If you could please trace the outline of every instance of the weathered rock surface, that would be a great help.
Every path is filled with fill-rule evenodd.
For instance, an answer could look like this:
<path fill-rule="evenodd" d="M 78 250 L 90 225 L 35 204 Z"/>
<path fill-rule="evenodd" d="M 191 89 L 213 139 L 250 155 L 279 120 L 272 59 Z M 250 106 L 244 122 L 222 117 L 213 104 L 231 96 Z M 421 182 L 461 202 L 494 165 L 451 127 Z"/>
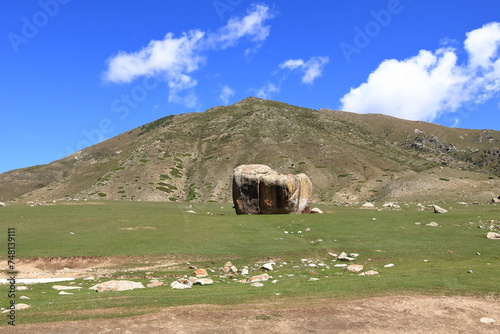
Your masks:
<path fill-rule="evenodd" d="M 268 166 L 251 164 L 253 165 L 241 165 L 235 168 L 233 174 L 233 202 L 237 214 L 286 214 L 295 213 L 297 214 L 310 212 L 310 204 L 312 197 L 312 184 L 309 178 L 305 174 L 291 175 L 293 174 L 283 175 L 279 174 Z"/>
<path fill-rule="evenodd" d="M 4 207 L 7 205 L 3 202 L 0 202 L 0 207 Z"/>
<path fill-rule="evenodd" d="M 197 269 L 194 271 L 194 275 L 198 277 L 204 277 L 208 276 L 208 274 L 206 270 L 207 269 Z"/>
<path fill-rule="evenodd" d="M 265 273 L 260 275 L 254 276 L 248 279 L 247 282 L 260 282 L 269 280 L 270 276 L 267 274 Z"/>
<path fill-rule="evenodd" d="M 142 283 L 130 281 L 124 281 L 113 280 L 101 283 L 100 283 L 89 288 L 89 289 L 94 290 L 98 292 L 111 291 L 123 291 L 132 290 L 140 288 L 145 288 Z"/>
<path fill-rule="evenodd" d="M 311 214 L 323 214 L 323 211 L 320 209 L 316 207 L 314 209 L 313 207 L 310 211 Z"/>
<path fill-rule="evenodd" d="M 346 267 L 346 270 L 350 272 L 358 272 L 362 271 L 364 267 L 363 265 L 351 264 Z"/>
<path fill-rule="evenodd" d="M 164 283 L 160 281 L 154 281 L 148 284 L 147 285 L 148 289 L 149 288 L 159 287 L 164 285 Z"/>

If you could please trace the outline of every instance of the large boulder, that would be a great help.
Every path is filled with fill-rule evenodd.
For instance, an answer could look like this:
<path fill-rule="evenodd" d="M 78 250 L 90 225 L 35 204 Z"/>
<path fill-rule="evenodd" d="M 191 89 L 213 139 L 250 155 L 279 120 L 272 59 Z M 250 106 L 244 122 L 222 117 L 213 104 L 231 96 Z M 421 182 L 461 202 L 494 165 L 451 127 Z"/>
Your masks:
<path fill-rule="evenodd" d="M 237 214 L 273 214 L 308 213 L 310 210 L 310 204 L 312 196 L 312 184 L 309 178 L 305 174 L 291 175 L 282 175 L 273 170 L 269 167 L 264 165 L 240 165 L 234 169 L 233 178 L 233 200 L 235 208 Z"/>

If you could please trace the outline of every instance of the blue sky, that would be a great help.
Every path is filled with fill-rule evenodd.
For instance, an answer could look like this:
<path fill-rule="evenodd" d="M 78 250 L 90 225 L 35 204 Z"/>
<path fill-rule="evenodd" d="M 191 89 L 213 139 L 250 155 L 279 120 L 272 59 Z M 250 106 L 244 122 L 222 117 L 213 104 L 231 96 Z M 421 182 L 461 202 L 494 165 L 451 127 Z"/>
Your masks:
<path fill-rule="evenodd" d="M 430 1 L 418 0 L 345 1 L 277 1 L 213 0 L 204 1 L 60 0 L 19 1 L 4 0 L 0 13 L 0 93 L 1 131 L 0 172 L 50 162 L 93 144 L 167 115 L 203 111 L 214 106 L 231 104 L 249 96 L 267 98 L 305 107 L 338 109 L 361 113 L 380 113 L 413 120 L 420 120 L 464 128 L 500 130 L 500 2 L 496 0 L 469 1 L 457 0 Z"/>

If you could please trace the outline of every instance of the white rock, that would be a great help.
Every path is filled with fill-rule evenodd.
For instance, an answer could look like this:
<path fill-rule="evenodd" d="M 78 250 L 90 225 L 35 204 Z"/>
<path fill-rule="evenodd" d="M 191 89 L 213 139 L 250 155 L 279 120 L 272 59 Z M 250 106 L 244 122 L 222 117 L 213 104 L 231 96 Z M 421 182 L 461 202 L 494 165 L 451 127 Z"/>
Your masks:
<path fill-rule="evenodd" d="M 488 232 L 486 235 L 487 238 L 490 239 L 496 239 L 500 240 L 500 234 L 498 233 L 492 232 Z"/>
<path fill-rule="evenodd" d="M 189 284 L 184 284 L 177 281 L 175 281 L 171 283 L 170 287 L 173 289 L 184 289 L 191 288 L 191 285 Z"/>
<path fill-rule="evenodd" d="M 196 212 L 192 210 L 188 210 L 184 212 L 188 213 L 195 214 Z"/>
<path fill-rule="evenodd" d="M 323 214 L 323 211 L 316 207 L 314 209 L 313 207 L 310 211 L 311 214 Z"/>
<path fill-rule="evenodd" d="M 376 206 L 372 203 L 366 202 L 368 203 L 364 203 L 361 207 L 366 208 L 373 208 Z"/>
<path fill-rule="evenodd" d="M 346 267 L 349 265 L 345 264 L 335 264 L 334 267 Z"/>
<path fill-rule="evenodd" d="M 319 281 L 319 278 L 309 278 L 308 281 L 312 282 L 313 281 Z"/>
<path fill-rule="evenodd" d="M 199 278 L 201 279 L 197 279 L 193 284 L 208 285 L 210 285 L 214 283 L 212 279 L 206 278 Z"/>
<path fill-rule="evenodd" d="M 249 284 L 254 287 L 262 287 L 265 285 L 262 283 L 257 282 Z"/>
<path fill-rule="evenodd" d="M 4 207 L 7 205 L 3 202 L 0 202 L 0 207 Z"/>
<path fill-rule="evenodd" d="M 20 291 L 27 290 L 28 290 L 28 287 L 26 286 L 20 286 L 16 287 L 16 290 Z"/>
<path fill-rule="evenodd" d="M 20 299 L 22 299 L 29 300 L 30 298 L 26 296 L 20 296 L 19 300 Z"/>
<path fill-rule="evenodd" d="M 270 283 L 275 284 L 279 281 L 278 280 L 274 280 Z"/>
<path fill-rule="evenodd" d="M 433 208 L 435 213 L 445 213 L 449 212 L 447 210 L 436 205 L 432 205 Z"/>
<path fill-rule="evenodd" d="M 384 265 L 385 268 L 394 267 L 394 264 L 391 263 L 391 264 Z"/>
<path fill-rule="evenodd" d="M 439 224 L 435 222 L 432 222 L 427 224 L 424 226 L 437 227 L 439 226 Z"/>
<path fill-rule="evenodd" d="M 64 291 L 60 291 L 59 294 L 60 295 L 73 295 L 73 293 L 69 293 Z"/>
<path fill-rule="evenodd" d="M 269 262 L 271 263 L 267 263 L 263 265 L 262 264 L 262 268 L 267 269 L 265 270 L 273 271 L 273 265 L 275 265 L 275 263 L 273 262 Z"/>
<path fill-rule="evenodd" d="M 480 321 L 481 323 L 490 324 L 497 322 L 493 319 L 485 317 L 481 318 Z"/>
<path fill-rule="evenodd" d="M 311 267 L 317 267 L 317 265 L 313 263 L 309 263 L 308 266 Z"/>
<path fill-rule="evenodd" d="M 248 275 L 249 274 L 249 270 L 245 268 L 244 267 L 241 271 L 241 275 Z"/>
<path fill-rule="evenodd" d="M 30 308 L 30 305 L 22 303 L 18 303 L 17 305 L 16 303 L 16 311 L 22 310 Z M 10 312 L 10 309 L 6 309 L 1 313 L 6 313 Z"/>
<path fill-rule="evenodd" d="M 101 283 L 100 283 L 89 288 L 89 289 L 94 290 L 98 292 L 113 291 L 123 291 L 132 290 L 140 288 L 145 288 L 142 283 L 130 281 L 124 281 L 113 280 Z"/>

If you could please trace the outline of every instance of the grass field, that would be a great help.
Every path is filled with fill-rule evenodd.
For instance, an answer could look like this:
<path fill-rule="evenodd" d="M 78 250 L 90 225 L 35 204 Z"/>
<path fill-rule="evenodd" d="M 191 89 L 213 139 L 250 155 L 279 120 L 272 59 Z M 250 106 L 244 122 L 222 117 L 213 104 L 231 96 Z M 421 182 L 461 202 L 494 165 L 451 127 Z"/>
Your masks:
<path fill-rule="evenodd" d="M 16 255 L 18 259 L 45 257 L 99 257 L 130 256 L 130 261 L 115 268 L 115 272 L 99 280 L 121 278 L 148 283 L 152 276 L 164 281 L 166 286 L 131 291 L 97 293 L 87 289 L 97 282 L 77 279 L 76 284 L 85 287 L 73 295 L 61 296 L 47 284 L 32 285 L 28 291 L 17 292 L 17 296 L 26 295 L 31 308 L 18 313 L 18 323 L 27 323 L 125 316 L 152 312 L 157 308 L 178 305 L 212 304 L 227 305 L 273 300 L 292 303 L 299 300 L 335 298 L 340 299 L 402 294 L 500 296 L 500 241 L 486 239 L 487 228 L 477 228 L 493 219 L 499 225 L 500 207 L 493 205 L 455 205 L 438 204 L 450 210 L 447 214 L 434 214 L 431 210 L 417 211 L 415 205 L 402 206 L 402 210 L 376 210 L 328 206 L 319 206 L 327 213 L 320 215 L 254 215 L 236 216 L 230 204 L 203 203 L 162 203 L 101 201 L 94 203 L 73 203 L 31 207 L 15 206 L 0 208 L 0 225 L 4 234 L 2 246 L 6 240 L 8 227 L 16 228 Z M 233 281 L 230 277 L 221 278 L 219 269 L 227 260 L 238 266 L 251 266 L 273 259 L 278 264 L 271 274 L 277 283 L 266 282 L 264 287 L 256 288 Z M 212 268 L 215 285 L 198 286 L 185 290 L 171 290 L 168 285 L 178 277 L 193 274 L 186 261 L 200 268 Z M 359 276 L 337 267 L 328 252 L 343 252 L 361 254 L 355 263 L 380 272 L 375 276 Z M 136 270 L 139 266 L 153 265 L 169 258 L 172 263 L 153 270 Z M 7 262 L 6 246 L 0 254 L 1 269 L 5 269 Z M 300 259 L 307 259 L 325 266 L 307 267 Z M 424 226 L 433 221 L 439 223 L 439 227 Z M 256 266 L 252 273 L 264 272 Z M 315 282 L 308 282 L 311 277 L 320 278 Z M 7 302 L 3 297 L 8 293 L 2 292 L 2 304 Z M 385 268 L 390 262 L 395 266 Z"/>

